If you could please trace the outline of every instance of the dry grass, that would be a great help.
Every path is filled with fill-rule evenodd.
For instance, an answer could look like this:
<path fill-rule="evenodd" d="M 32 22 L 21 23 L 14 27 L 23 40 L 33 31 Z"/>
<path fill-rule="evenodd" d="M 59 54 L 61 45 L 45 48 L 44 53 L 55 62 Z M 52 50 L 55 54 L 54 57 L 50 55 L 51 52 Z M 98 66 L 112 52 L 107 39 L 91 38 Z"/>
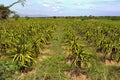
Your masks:
<path fill-rule="evenodd" d="M 70 77 L 71 80 L 88 80 L 88 79 L 87 75 L 85 75 L 75 71 L 65 71 L 64 74 L 69 77 Z"/>
<path fill-rule="evenodd" d="M 120 62 L 118 63 L 114 61 L 112 61 L 106 60 L 105 63 L 105 65 L 110 66 L 119 66 L 120 68 Z"/>

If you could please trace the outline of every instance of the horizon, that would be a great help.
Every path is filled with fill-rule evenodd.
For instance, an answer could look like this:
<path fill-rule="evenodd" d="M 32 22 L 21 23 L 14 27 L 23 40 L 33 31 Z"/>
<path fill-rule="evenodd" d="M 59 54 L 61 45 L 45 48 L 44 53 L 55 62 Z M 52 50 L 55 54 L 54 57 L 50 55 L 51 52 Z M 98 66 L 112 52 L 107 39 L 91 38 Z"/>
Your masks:
<path fill-rule="evenodd" d="M 43 0 L 41 1 L 37 0 L 31 1 L 33 0 L 26 0 L 24 7 L 19 4 L 14 5 L 11 9 L 10 7 L 11 10 L 16 11 L 16 13 L 20 15 L 21 16 L 38 17 L 49 16 L 47 17 L 52 16 L 90 16 L 88 15 L 97 16 L 120 16 L 120 8 L 119 10 L 120 4 L 119 6 L 120 2 L 119 0 L 91 0 L 84 1 L 86 0 L 68 0 L 70 1 L 64 0 Z M 0 0 L 0 4 L 5 4 L 3 5 L 7 6 L 16 1 L 18 0 L 9 0 L 11 1 L 5 0 Z"/>

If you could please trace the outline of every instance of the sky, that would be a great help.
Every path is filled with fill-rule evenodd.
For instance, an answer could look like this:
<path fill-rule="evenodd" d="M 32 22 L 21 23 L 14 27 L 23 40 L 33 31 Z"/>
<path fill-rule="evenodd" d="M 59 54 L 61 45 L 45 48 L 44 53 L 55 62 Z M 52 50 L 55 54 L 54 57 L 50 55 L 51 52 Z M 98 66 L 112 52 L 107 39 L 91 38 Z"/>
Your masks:
<path fill-rule="evenodd" d="M 96 16 L 120 16 L 120 0 L 26 0 L 24 7 L 20 4 L 17 4 L 15 5 L 11 8 L 10 9 L 14 11 L 16 11 L 17 14 L 24 16 L 87 16 L 91 15 Z M 9 5 L 14 2 L 18 0 L 0 0 L 0 4 Z"/>

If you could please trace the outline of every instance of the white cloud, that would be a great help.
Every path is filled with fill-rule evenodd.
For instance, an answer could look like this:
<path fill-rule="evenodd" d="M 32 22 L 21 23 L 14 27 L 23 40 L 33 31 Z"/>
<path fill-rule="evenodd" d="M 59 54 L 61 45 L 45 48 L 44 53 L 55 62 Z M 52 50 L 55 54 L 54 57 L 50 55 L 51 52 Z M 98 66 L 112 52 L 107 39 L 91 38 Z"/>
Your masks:
<path fill-rule="evenodd" d="M 54 13 L 55 12 L 59 11 L 59 9 L 53 9 Z"/>
<path fill-rule="evenodd" d="M 48 9 L 53 11 L 54 12 L 58 13 L 62 13 L 62 6 L 58 5 L 53 2 L 54 3 L 49 3 L 46 2 L 42 3 L 43 6 L 48 8 Z"/>
<path fill-rule="evenodd" d="M 109 9 L 109 11 L 112 5 L 116 10 L 116 7 L 118 11 L 118 8 L 115 6 L 118 5 L 115 1 L 116 0 L 110 0 L 112 1 L 108 0 L 95 0 L 97 1 L 93 0 L 84 1 L 86 0 L 82 1 L 84 0 L 81 0 L 81 1 L 73 3 L 73 6 L 77 9 L 90 9 L 99 10 L 97 9 L 101 10 L 105 10 Z M 113 7 L 112 9 L 114 10 Z M 120 7 L 120 6 L 119 5 L 119 7 Z"/>
<path fill-rule="evenodd" d="M 51 7 L 53 5 L 49 3 L 43 3 L 42 5 L 45 7 Z"/>
<path fill-rule="evenodd" d="M 59 1 L 55 1 L 55 4 L 63 4 L 63 2 Z"/>
<path fill-rule="evenodd" d="M 60 6 L 54 6 L 52 7 L 53 11 L 55 11 L 56 12 L 62 9 Z"/>

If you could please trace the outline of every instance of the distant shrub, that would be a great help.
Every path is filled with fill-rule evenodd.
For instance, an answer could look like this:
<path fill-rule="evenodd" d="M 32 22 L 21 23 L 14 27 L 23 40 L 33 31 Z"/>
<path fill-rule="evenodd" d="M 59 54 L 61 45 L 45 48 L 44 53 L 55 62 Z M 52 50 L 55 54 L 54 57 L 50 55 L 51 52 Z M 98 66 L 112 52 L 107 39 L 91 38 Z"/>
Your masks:
<path fill-rule="evenodd" d="M 54 16 L 52 17 L 55 19 L 58 17 Z"/>
<path fill-rule="evenodd" d="M 25 15 L 25 19 L 28 20 L 31 18 L 27 16 L 26 17 Z"/>
<path fill-rule="evenodd" d="M 12 17 L 16 20 L 17 20 L 21 17 L 17 14 L 16 14 Z"/>

